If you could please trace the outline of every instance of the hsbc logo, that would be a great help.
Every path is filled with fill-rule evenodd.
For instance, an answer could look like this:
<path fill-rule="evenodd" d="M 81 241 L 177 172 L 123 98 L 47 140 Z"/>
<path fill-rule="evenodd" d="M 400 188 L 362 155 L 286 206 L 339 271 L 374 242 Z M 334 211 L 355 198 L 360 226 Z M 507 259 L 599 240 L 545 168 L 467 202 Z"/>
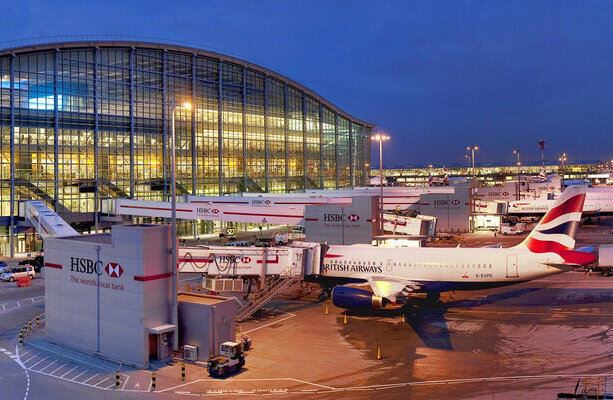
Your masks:
<path fill-rule="evenodd" d="M 196 213 L 201 214 L 217 214 L 221 211 L 219 209 L 213 208 L 209 208 L 197 207 L 195 211 Z"/>
<path fill-rule="evenodd" d="M 360 217 L 359 216 L 358 214 L 350 214 L 347 218 L 348 221 L 354 222 L 358 222 Z"/>
<path fill-rule="evenodd" d="M 246 256 L 245 256 L 241 258 L 241 262 L 247 264 L 249 264 L 251 262 L 251 258 Z"/>
<path fill-rule="evenodd" d="M 461 202 L 459 200 L 455 199 L 453 200 L 434 200 L 434 203 L 433 201 L 434 206 L 456 206 L 461 204 Z"/>
<path fill-rule="evenodd" d="M 114 278 L 118 278 L 123 274 L 123 270 L 120 264 L 111 262 L 105 266 L 105 271 L 109 276 Z"/>
<path fill-rule="evenodd" d="M 252 201 L 251 199 L 251 204 L 255 206 L 268 206 L 272 203 L 271 200 L 253 199 Z"/>
<path fill-rule="evenodd" d="M 509 194 L 509 192 L 503 192 L 502 195 L 504 196 L 508 196 Z"/>

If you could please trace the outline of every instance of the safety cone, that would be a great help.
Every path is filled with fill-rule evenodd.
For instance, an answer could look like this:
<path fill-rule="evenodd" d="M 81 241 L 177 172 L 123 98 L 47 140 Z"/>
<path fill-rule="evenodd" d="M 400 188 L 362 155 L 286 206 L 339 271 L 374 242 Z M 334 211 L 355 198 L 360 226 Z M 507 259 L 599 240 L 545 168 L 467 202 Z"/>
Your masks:
<path fill-rule="evenodd" d="M 401 314 L 401 322 L 404 323 L 406 322 L 406 319 L 404 314 Z"/>
<path fill-rule="evenodd" d="M 344 314 L 344 324 L 347 324 L 347 316 L 348 315 Z"/>
<path fill-rule="evenodd" d="M 325 315 L 328 315 L 329 314 L 329 310 L 327 305 L 325 308 Z"/>
<path fill-rule="evenodd" d="M 380 346 L 378 346 L 377 351 L 377 360 L 381 360 L 382 359 Z"/>

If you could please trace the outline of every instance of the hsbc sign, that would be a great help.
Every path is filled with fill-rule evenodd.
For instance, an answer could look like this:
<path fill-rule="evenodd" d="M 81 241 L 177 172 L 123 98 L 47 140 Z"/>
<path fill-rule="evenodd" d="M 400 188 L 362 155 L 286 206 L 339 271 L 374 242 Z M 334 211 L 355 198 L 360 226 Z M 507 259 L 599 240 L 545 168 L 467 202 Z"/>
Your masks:
<path fill-rule="evenodd" d="M 358 222 L 359 220 L 359 215 L 357 214 L 350 214 L 348 215 L 344 213 L 324 213 L 323 216 L 323 221 L 326 222 L 342 222 L 346 221 L 353 222 Z"/>
<path fill-rule="evenodd" d="M 216 208 L 201 207 L 197 207 L 194 211 L 198 214 L 209 215 L 215 215 L 219 214 L 220 210 Z"/>
<path fill-rule="evenodd" d="M 270 207 L 272 203 L 273 202 L 271 200 L 255 199 L 252 200 L 251 201 L 251 205 L 254 206 Z"/>
<path fill-rule="evenodd" d="M 76 272 L 97 275 L 101 275 L 104 273 L 110 277 L 115 278 L 120 278 L 124 271 L 120 264 L 112 262 L 107 263 L 106 266 L 102 267 L 103 265 L 102 261 L 95 261 L 87 258 L 71 257 L 71 265 L 70 272 Z"/>
<path fill-rule="evenodd" d="M 434 206 L 457 206 L 461 204 L 461 203 L 459 200 L 455 199 L 453 200 L 434 200 L 433 202 Z"/>

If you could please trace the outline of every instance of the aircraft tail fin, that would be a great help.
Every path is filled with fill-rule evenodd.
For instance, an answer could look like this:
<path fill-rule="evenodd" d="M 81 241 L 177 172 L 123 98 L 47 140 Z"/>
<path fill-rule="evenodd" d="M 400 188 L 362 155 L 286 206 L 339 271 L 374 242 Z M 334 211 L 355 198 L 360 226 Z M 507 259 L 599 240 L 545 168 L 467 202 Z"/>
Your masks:
<path fill-rule="evenodd" d="M 583 185 L 570 186 L 561 194 L 552 207 L 523 242 L 519 246 L 527 247 L 531 251 L 535 253 L 556 252 L 573 250 L 575 245 L 575 235 L 579 225 L 584 204 L 587 188 L 584 184 Z"/>

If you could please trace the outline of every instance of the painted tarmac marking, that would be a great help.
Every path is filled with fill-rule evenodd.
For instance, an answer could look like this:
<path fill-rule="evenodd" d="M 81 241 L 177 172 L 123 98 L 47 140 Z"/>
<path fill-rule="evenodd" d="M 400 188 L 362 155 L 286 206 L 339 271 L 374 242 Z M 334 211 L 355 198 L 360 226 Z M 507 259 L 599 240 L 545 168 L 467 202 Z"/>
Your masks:
<path fill-rule="evenodd" d="M 29 350 L 25 351 L 24 353 L 20 354 L 20 358 L 21 358 L 26 355 L 32 352 Z"/>
<path fill-rule="evenodd" d="M 310 385 L 317 386 L 331 390 L 334 390 L 335 388 L 328 386 L 314 383 L 297 379 L 295 378 L 288 378 L 291 380 L 302 383 Z"/>
<path fill-rule="evenodd" d="M 477 310 L 465 308 L 457 308 L 451 309 L 451 308 L 447 310 L 450 313 L 470 313 L 477 314 L 481 313 L 486 314 L 498 314 L 521 315 L 541 315 L 554 316 L 558 315 L 571 316 L 575 315 L 584 316 L 613 316 L 613 313 L 609 313 L 593 312 L 594 313 L 584 312 L 561 311 L 543 312 L 539 312 L 513 311 L 491 310 Z"/>
<path fill-rule="evenodd" d="M 95 377 L 99 376 L 101 374 L 96 374 L 94 375 L 85 381 L 81 382 L 81 384 L 84 384 L 89 381 Z"/>
<path fill-rule="evenodd" d="M 26 388 L 24 396 L 24 400 L 28 400 L 27 399 L 29 395 L 30 383 L 30 375 L 28 370 L 25 366 L 21 361 L 19 357 L 19 345 L 17 342 L 15 345 L 15 355 L 16 353 L 17 357 L 15 360 L 18 365 L 22 368 L 26 376 L 27 381 Z"/>
<path fill-rule="evenodd" d="M 105 377 L 103 380 L 92 386 L 97 386 L 101 384 L 103 382 L 104 382 L 110 378 L 111 377 Z"/>
<path fill-rule="evenodd" d="M 59 352 L 42 347 L 33 343 L 30 343 L 27 345 L 35 347 L 43 351 L 52 353 L 67 359 L 72 360 L 79 364 L 85 364 L 100 370 L 104 370 L 115 373 L 116 369 L 94 364 L 90 362 L 73 357 L 63 354 Z"/>
<path fill-rule="evenodd" d="M 90 370 L 86 370 L 82 372 L 76 376 L 71 379 L 71 381 L 74 381 L 79 377 L 89 371 Z"/>
<path fill-rule="evenodd" d="M 272 322 L 256 328 L 243 332 L 245 334 L 264 328 L 281 322 L 288 319 L 296 316 L 295 314 L 291 313 L 284 313 L 290 315 L 286 317 L 279 320 L 275 321 Z"/>
<path fill-rule="evenodd" d="M 68 374 L 69 373 L 73 371 L 78 368 L 78 365 L 76 366 L 67 372 L 65 373 L 61 376 L 59 377 L 62 378 Z"/>
<path fill-rule="evenodd" d="M 130 377 L 129 375 L 122 375 L 127 377 L 126 378 L 124 381 L 123 386 L 122 384 L 121 390 L 123 390 L 127 384 L 128 381 Z"/>
<path fill-rule="evenodd" d="M 35 364 L 29 367 L 28 368 L 28 369 L 32 369 L 33 368 L 41 362 L 47 359 L 49 357 L 44 357 Z"/>
<path fill-rule="evenodd" d="M 57 360 L 53 360 L 50 364 L 47 364 L 46 366 L 39 370 L 37 371 L 41 372 L 50 366 L 56 363 L 59 360 L 55 359 Z"/>
<path fill-rule="evenodd" d="M 52 372 L 50 374 L 52 375 L 59 370 L 69 364 L 70 363 L 65 363 L 67 364 L 64 364 L 56 369 Z"/>

